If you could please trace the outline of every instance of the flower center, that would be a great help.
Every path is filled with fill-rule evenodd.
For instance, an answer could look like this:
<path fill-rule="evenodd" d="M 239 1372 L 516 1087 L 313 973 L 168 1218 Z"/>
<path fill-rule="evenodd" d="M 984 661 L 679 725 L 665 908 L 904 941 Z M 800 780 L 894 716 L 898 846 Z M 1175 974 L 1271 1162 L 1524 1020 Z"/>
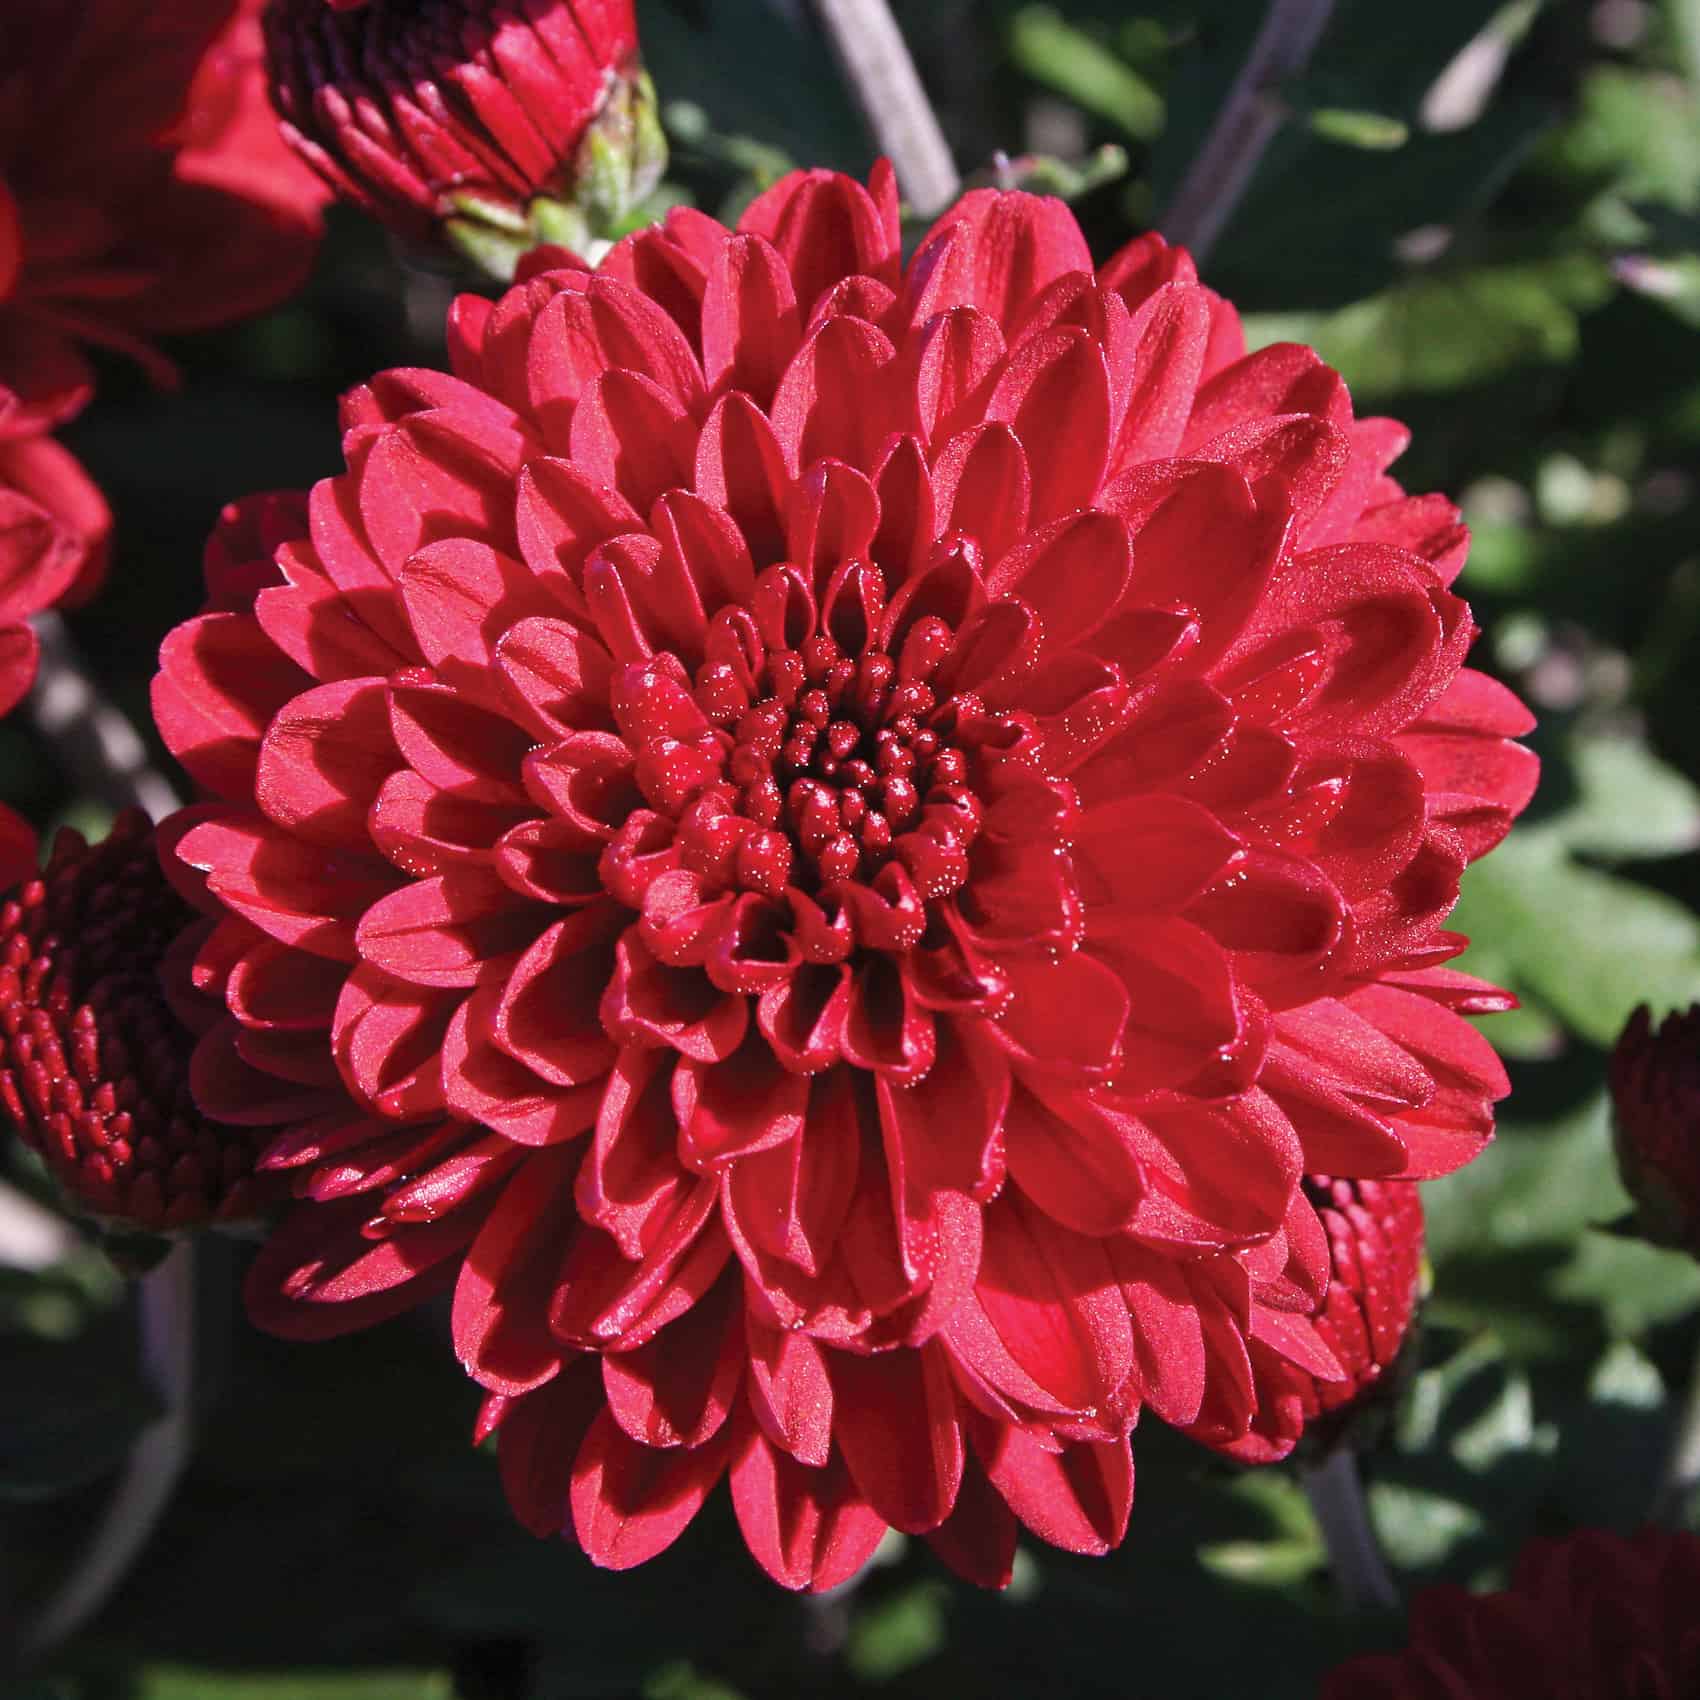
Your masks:
<path fill-rule="evenodd" d="M 980 829 L 981 805 L 968 784 L 969 758 L 949 734 L 960 704 L 941 697 L 928 680 L 951 647 L 952 634 L 941 620 L 920 622 L 898 661 L 874 647 L 851 659 L 831 635 L 815 634 L 797 651 L 781 651 L 768 658 L 765 695 L 738 716 L 726 774 L 737 789 L 737 811 L 767 833 L 758 842 L 745 838 L 751 886 L 771 889 L 789 882 L 817 888 L 873 876 L 894 858 L 906 868 L 924 899 L 941 897 L 959 888 L 968 875 L 967 849 Z"/>

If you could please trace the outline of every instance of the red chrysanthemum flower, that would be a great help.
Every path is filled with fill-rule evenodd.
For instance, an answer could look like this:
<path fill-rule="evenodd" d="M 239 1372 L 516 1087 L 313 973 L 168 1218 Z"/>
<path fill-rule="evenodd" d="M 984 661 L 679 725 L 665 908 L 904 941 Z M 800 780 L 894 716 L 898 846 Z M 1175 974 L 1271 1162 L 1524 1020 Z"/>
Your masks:
<path fill-rule="evenodd" d="M 1700 1691 L 1700 1537 L 1648 1527 L 1628 1539 L 1602 1531 L 1583 1531 L 1556 1541 L 1532 1541 L 1522 1552 L 1510 1590 L 1480 1597 L 1451 1586 L 1427 1590 L 1413 1605 L 1410 1646 L 1401 1654 L 1360 1658 L 1333 1672 L 1323 1685 L 1321 1700 L 1686 1700 Z"/>
<path fill-rule="evenodd" d="M 1626 1188 L 1637 1205 L 1637 1225 L 1651 1240 L 1700 1255 L 1700 1004 L 1683 1013 L 1671 1013 L 1655 1028 L 1646 1005 L 1636 1009 L 1614 1049 L 1609 1066 L 1618 1165 Z"/>
<path fill-rule="evenodd" d="M 12 0 L 0 14 L 0 713 L 9 712 L 34 680 L 37 651 L 28 616 L 93 594 L 105 570 L 110 519 L 104 500 L 73 457 L 45 434 L 81 410 L 94 391 L 85 345 L 122 349 L 163 377 L 171 371 L 149 339 L 225 321 L 273 304 L 299 285 L 316 246 L 322 190 L 285 149 L 265 101 L 255 0 L 192 0 L 191 4 L 149 8 L 111 0 L 66 9 L 55 0 Z"/>
<path fill-rule="evenodd" d="M 0 425 L 0 717 L 13 711 L 35 679 L 39 646 L 29 622 L 32 616 L 97 584 L 104 573 L 112 518 L 104 498 L 73 455 L 43 431 L 7 436 Z"/>
<path fill-rule="evenodd" d="M 649 84 L 640 67 L 634 0 L 330 0 L 271 0 L 264 16 L 275 100 L 286 138 L 334 191 L 416 242 L 444 235 L 502 278 L 511 277 L 520 254 L 544 240 L 582 248 L 617 233 L 660 175 L 666 155 Z"/>
<path fill-rule="evenodd" d="M 248 1300 L 261 1325 L 299 1337 L 335 1334 L 453 1286 L 455 1349 L 480 1385 L 519 1515 L 620 1567 L 665 1548 L 724 1474 L 751 1551 L 787 1586 L 825 1587 L 857 1569 L 887 1525 L 921 1534 L 977 1581 L 1006 1578 L 1018 1521 L 1059 1546 L 1099 1552 L 1121 1539 L 1133 1490 L 1128 1434 L 1141 1408 L 1231 1445 L 1254 1421 L 1253 1346 L 1313 1362 L 1330 1248 L 1301 1176 L 1434 1176 L 1482 1147 L 1505 1076 L 1461 1012 L 1505 1007 L 1503 995 L 1443 966 L 1465 942 L 1442 928 L 1463 866 L 1502 836 L 1534 783 L 1521 706 L 1462 662 L 1472 625 L 1449 588 L 1467 541 L 1448 502 L 1407 496 L 1383 471 L 1406 439 L 1390 420 L 1355 420 L 1342 381 L 1303 347 L 1245 353 L 1236 317 L 1159 238 L 1139 239 L 1098 272 L 1066 207 L 1020 194 L 971 194 L 902 267 L 894 180 L 882 167 L 870 189 L 822 171 L 788 177 L 729 230 L 692 211 L 620 243 L 600 272 L 550 271 L 451 316 L 455 373 L 388 372 L 345 402 L 347 472 L 315 487 L 297 537 L 239 572 L 229 543 L 222 580 L 249 588 L 167 638 L 154 702 L 161 731 L 217 806 L 179 844 L 224 916 L 196 971 L 231 1013 L 201 1044 L 255 1105 L 299 1090 L 267 1048 L 334 1055 L 341 1073 L 267 1156 L 305 1196 L 258 1258 Z"/>
<path fill-rule="evenodd" d="M 93 390 L 81 346 L 115 347 L 161 370 L 151 338 L 226 322 L 273 305 L 299 286 L 316 248 L 323 191 L 288 153 L 266 111 L 254 0 L 193 0 L 170 6 L 139 6 L 132 0 L 98 0 L 68 10 L 56 0 L 11 0 L 0 16 L 0 429 L 52 427 L 78 411 Z"/>
<path fill-rule="evenodd" d="M 1417 1184 L 1408 1180 L 1350 1180 L 1306 1176 L 1303 1187 L 1322 1224 L 1330 1255 L 1326 1302 L 1312 1319 L 1315 1340 L 1253 1340 L 1250 1346 L 1256 1412 L 1248 1433 L 1223 1437 L 1198 1429 L 1194 1435 L 1243 1462 L 1263 1464 L 1287 1456 L 1301 1437 L 1321 1450 L 1352 1441 L 1366 1413 L 1384 1403 L 1388 1378 L 1405 1346 L 1420 1294 L 1423 1269 L 1424 1217 Z"/>
<path fill-rule="evenodd" d="M 147 819 L 136 814 L 121 816 L 107 839 L 93 848 L 75 831 L 61 831 L 44 870 L 0 902 L 0 1106 L 79 1206 L 127 1228 L 155 1231 L 253 1217 L 275 1199 L 276 1183 L 253 1173 L 261 1136 L 248 1127 L 218 1125 L 196 1109 L 189 1076 L 194 998 L 169 998 L 162 971 L 172 951 L 185 960 L 209 927 L 194 930 L 195 914 L 166 882 Z"/>

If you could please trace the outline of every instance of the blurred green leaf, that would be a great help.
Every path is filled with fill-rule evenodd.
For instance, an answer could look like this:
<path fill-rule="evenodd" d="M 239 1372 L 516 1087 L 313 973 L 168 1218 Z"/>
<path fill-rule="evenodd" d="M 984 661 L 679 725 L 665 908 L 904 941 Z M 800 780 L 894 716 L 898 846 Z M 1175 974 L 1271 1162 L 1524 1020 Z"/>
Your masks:
<path fill-rule="evenodd" d="M 1580 109 L 1576 119 L 1552 139 L 1553 154 L 1562 168 L 1580 176 L 1609 180 L 1615 192 L 1632 201 L 1643 199 L 1688 211 L 1700 204 L 1700 112 L 1691 90 L 1669 74 L 1605 65 L 1590 72 L 1582 84 Z"/>
<path fill-rule="evenodd" d="M 1598 1233 L 1584 1234 L 1574 1245 L 1568 1263 L 1553 1277 L 1553 1292 L 1557 1298 L 1591 1303 L 1600 1311 L 1612 1335 L 1640 1336 L 1655 1325 L 1681 1318 L 1700 1304 L 1700 1264 L 1687 1255 L 1666 1251 L 1633 1238 Z"/>
<path fill-rule="evenodd" d="M 711 1677 L 704 1676 L 687 1662 L 670 1665 L 650 1679 L 643 1692 L 643 1700 L 745 1700 L 740 1691 Z M 541 1693 L 538 1700 L 548 1700 Z"/>
<path fill-rule="evenodd" d="M 937 1578 L 928 1578 L 888 1597 L 857 1614 L 846 1648 L 847 1663 L 861 1678 L 874 1682 L 886 1680 L 920 1663 L 937 1651 L 946 1641 L 945 1607 L 949 1589 Z"/>
<path fill-rule="evenodd" d="M 1377 1480 L 1368 1485 L 1367 1496 L 1371 1516 L 1388 1559 L 1399 1569 L 1419 1570 L 1440 1566 L 1462 1542 L 1480 1537 L 1487 1529 L 1482 1513 L 1463 1501 L 1432 1489 L 1413 1487 L 1390 1480 Z"/>
<path fill-rule="evenodd" d="M 1579 736 L 1568 744 L 1570 771 L 1577 788 L 1576 799 L 1543 825 L 1541 830 L 1555 834 L 1571 851 L 1607 859 L 1651 858 L 1677 855 L 1700 846 L 1700 788 L 1652 754 L 1644 744 L 1629 737 Z"/>
<path fill-rule="evenodd" d="M 447 1672 L 392 1669 L 368 1671 L 353 1670 L 223 1671 L 175 1665 L 153 1665 L 140 1673 L 129 1700 L 454 1700 L 455 1687 Z"/>
<path fill-rule="evenodd" d="M 1009 43 L 1012 60 L 1028 75 L 1103 120 L 1119 127 L 1135 141 L 1148 141 L 1161 132 L 1165 118 L 1164 101 L 1148 81 L 1101 42 L 1069 23 L 1053 6 L 1029 5 L 1021 7 L 1009 21 Z"/>
<path fill-rule="evenodd" d="M 1556 831 L 1534 828 L 1518 832 L 1465 875 L 1462 897 L 1449 923 L 1509 966 L 1516 990 L 1536 998 L 1580 1036 L 1603 1048 L 1611 1045 L 1635 1007 L 1644 1001 L 1662 1010 L 1700 999 L 1700 921 L 1683 903 L 1646 887 L 1573 861 Z"/>
<path fill-rule="evenodd" d="M 1316 108 L 1304 113 L 1307 126 L 1313 134 L 1326 141 L 1361 150 L 1383 152 L 1403 147 L 1410 140 L 1410 128 L 1403 120 L 1376 112 L 1338 108 Z"/>
<path fill-rule="evenodd" d="M 1388 291 L 1326 315 L 1256 315 L 1248 323 L 1248 339 L 1260 344 L 1276 340 L 1307 341 L 1339 370 L 1356 396 L 1371 398 L 1412 391 L 1449 391 L 1483 383 L 1530 364 L 1556 364 L 1570 360 L 1577 350 L 1579 313 L 1604 301 L 1613 287 L 1602 262 L 1575 255 L 1524 264 L 1419 271 Z"/>
<path fill-rule="evenodd" d="M 1518 1121 L 1515 1097 L 1492 1145 L 1470 1165 L 1424 1188 L 1429 1250 L 1441 1272 L 1439 1296 L 1445 1289 L 1445 1264 L 1450 1258 L 1483 1246 L 1502 1251 L 1544 1243 L 1567 1244 L 1592 1223 L 1609 1220 L 1626 1209 L 1629 1201 L 1618 1180 L 1610 1143 L 1607 1099 L 1602 1091 L 1571 1112 L 1541 1127 Z"/>

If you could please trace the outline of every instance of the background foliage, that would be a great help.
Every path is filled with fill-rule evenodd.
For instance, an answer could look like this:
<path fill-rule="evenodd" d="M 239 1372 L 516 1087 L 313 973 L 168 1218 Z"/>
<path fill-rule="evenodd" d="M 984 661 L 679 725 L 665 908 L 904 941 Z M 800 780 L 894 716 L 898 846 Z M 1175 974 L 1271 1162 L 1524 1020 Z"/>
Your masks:
<path fill-rule="evenodd" d="M 1700 3 L 1694 0 L 1343 1 L 1205 277 L 1247 310 L 1256 339 L 1309 339 L 1344 372 L 1363 411 L 1394 412 L 1416 430 L 1401 477 L 1462 498 L 1477 538 L 1463 582 L 1484 631 L 1476 656 L 1537 706 L 1545 778 L 1525 825 L 1469 879 L 1457 924 L 1476 936 L 1474 968 L 1517 989 L 1525 1008 L 1489 1024 L 1517 1086 L 1497 1143 L 1475 1166 L 1429 1190 L 1434 1287 L 1415 1373 L 1381 1447 L 1365 1461 L 1372 1511 L 1403 1585 L 1498 1579 L 1523 1538 L 1583 1521 L 1628 1529 L 1644 1518 L 1700 1336 L 1700 1268 L 1604 1230 L 1626 1207 L 1611 1165 L 1601 1084 L 1604 1052 L 1635 1003 L 1700 999 L 1700 193 Z M 233 1309 L 239 1247 L 204 1252 L 198 1448 L 183 1490 L 119 1597 L 54 1667 L 3 1686 L 5 1700 L 515 1700 L 741 1700 L 806 1695 L 1306 1696 L 1340 1657 L 1402 1638 L 1397 1614 L 1348 1616 L 1335 1602 L 1317 1529 L 1293 1474 L 1235 1472 L 1150 1424 L 1138 1437 L 1139 1496 L 1126 1549 L 1103 1562 L 1026 1549 L 1007 1596 L 980 1596 L 901 1541 L 850 1597 L 794 1601 L 761 1579 L 722 1515 L 705 1514 L 674 1551 L 635 1575 L 611 1577 L 513 1527 L 488 1458 L 467 1448 L 474 1394 L 446 1359 L 432 1313 L 329 1347 L 291 1347 L 255 1336 Z M 376 232 L 340 216 L 311 290 L 271 319 L 180 346 L 186 388 L 164 397 L 116 366 L 69 440 L 112 496 L 122 531 L 110 592 L 74 626 L 114 693 L 142 724 L 155 642 L 198 603 L 198 547 L 222 501 L 249 490 L 307 482 L 337 465 L 332 394 L 383 366 L 431 359 L 446 281 L 399 273 Z M 1262 17 L 1251 0 L 912 0 L 898 7 L 959 158 L 969 170 L 1002 149 L 1083 158 L 1108 145 L 1127 151 L 1127 172 L 1089 189 L 1077 209 L 1101 253 L 1151 221 L 1173 193 Z M 0 1610 L 21 1623 L 71 1561 L 149 1404 L 122 1285 L 99 1254 L 85 1250 L 43 1271 L 0 1270 Z M 865 169 L 870 147 L 802 5 L 779 0 L 645 0 L 643 27 L 674 140 L 680 193 L 724 212 L 796 161 Z M 17 717 L 0 728 L 0 790 L 40 822 L 103 823 Z M 10 1179 L 35 1185 L 14 1149 Z"/>

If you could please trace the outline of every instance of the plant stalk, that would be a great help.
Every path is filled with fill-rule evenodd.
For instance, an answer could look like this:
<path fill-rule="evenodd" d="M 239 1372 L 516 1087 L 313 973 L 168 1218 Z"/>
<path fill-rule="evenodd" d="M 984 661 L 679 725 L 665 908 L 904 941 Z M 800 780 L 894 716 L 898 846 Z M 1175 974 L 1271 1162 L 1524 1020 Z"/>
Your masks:
<path fill-rule="evenodd" d="M 115 810 L 137 806 L 157 821 L 181 805 L 172 783 L 152 766 L 146 745 L 130 721 L 103 693 L 58 613 L 39 613 L 32 622 L 40 644 L 39 673 L 29 701 L 32 718 L 82 789 Z"/>
<path fill-rule="evenodd" d="M 50 1601 L 27 1637 L 26 1650 L 39 1655 L 64 1641 L 95 1616 L 120 1585 L 155 1530 L 188 1459 L 195 1357 L 195 1248 L 185 1240 L 140 1281 L 138 1297 L 140 1342 L 144 1367 L 160 1399 L 163 1413 L 138 1437 L 98 1527 L 75 1571 Z"/>
<path fill-rule="evenodd" d="M 961 179 L 936 116 L 887 0 L 815 0 L 815 6 L 857 101 L 881 150 L 891 158 L 904 196 L 918 215 L 931 218 L 957 199 L 961 191 Z"/>
<path fill-rule="evenodd" d="M 1324 1539 L 1334 1583 L 1346 1605 L 1354 1609 L 1391 1609 L 1399 1603 L 1398 1589 L 1384 1559 L 1369 1515 L 1357 1464 L 1356 1453 L 1342 1445 L 1321 1463 L 1305 1467 L 1301 1473 L 1303 1484 Z"/>
<path fill-rule="evenodd" d="M 1334 0 L 1271 0 L 1259 31 L 1211 129 L 1158 226 L 1169 242 L 1186 246 L 1199 261 L 1204 259 L 1237 207 L 1264 152 L 1286 115 L 1278 90 L 1304 70 L 1329 19 Z"/>

